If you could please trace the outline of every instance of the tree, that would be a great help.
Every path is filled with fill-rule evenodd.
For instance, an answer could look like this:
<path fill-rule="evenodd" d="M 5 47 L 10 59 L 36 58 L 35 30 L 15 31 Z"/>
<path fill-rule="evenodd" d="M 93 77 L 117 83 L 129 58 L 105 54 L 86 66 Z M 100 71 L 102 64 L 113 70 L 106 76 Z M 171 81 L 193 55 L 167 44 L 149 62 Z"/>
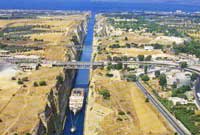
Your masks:
<path fill-rule="evenodd" d="M 132 81 L 136 82 L 137 80 L 137 76 L 135 75 L 131 75 L 127 76 L 127 81 Z"/>
<path fill-rule="evenodd" d="M 115 65 L 115 69 L 120 70 L 124 67 L 123 66 L 122 63 L 119 63 Z"/>
<path fill-rule="evenodd" d="M 197 79 L 198 75 L 195 73 L 193 73 L 191 77 L 191 80 L 194 81 Z"/>
<path fill-rule="evenodd" d="M 3 37 L 4 35 L 4 33 L 0 31 L 0 37 Z"/>
<path fill-rule="evenodd" d="M 158 70 L 159 71 L 155 71 L 155 76 L 157 79 L 160 75 L 160 71 Z"/>
<path fill-rule="evenodd" d="M 144 55 L 138 55 L 137 57 L 139 61 L 144 61 Z"/>
<path fill-rule="evenodd" d="M 187 68 L 188 65 L 187 62 L 181 62 L 180 65 L 181 68 L 184 69 L 182 68 Z"/>
<path fill-rule="evenodd" d="M 144 82 L 146 82 L 150 80 L 149 76 L 145 74 L 146 75 L 142 75 L 141 78 Z"/>
<path fill-rule="evenodd" d="M 186 99 L 187 98 L 184 93 L 191 90 L 190 86 L 182 86 L 182 87 L 175 89 L 172 91 L 172 96 L 175 97 L 185 98 Z"/>
<path fill-rule="evenodd" d="M 153 56 L 149 55 L 145 58 L 145 61 L 151 61 L 152 57 Z"/>
<path fill-rule="evenodd" d="M 146 64 L 144 67 L 144 73 L 147 74 L 148 68 L 148 66 Z"/>
<path fill-rule="evenodd" d="M 161 74 L 159 77 L 159 83 L 161 87 L 162 85 L 162 88 L 166 87 L 167 83 L 166 75 L 165 74 Z"/>
<path fill-rule="evenodd" d="M 64 80 L 62 75 L 58 75 L 56 78 L 56 79 L 59 84 L 63 83 Z"/>

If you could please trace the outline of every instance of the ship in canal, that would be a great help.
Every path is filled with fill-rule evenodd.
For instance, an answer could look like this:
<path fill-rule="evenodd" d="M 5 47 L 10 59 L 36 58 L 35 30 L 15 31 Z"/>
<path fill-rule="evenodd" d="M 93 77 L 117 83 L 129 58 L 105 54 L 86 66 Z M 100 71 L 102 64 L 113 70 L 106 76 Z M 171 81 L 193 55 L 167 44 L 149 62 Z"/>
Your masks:
<path fill-rule="evenodd" d="M 72 111 L 75 116 L 77 113 L 78 112 L 82 109 L 84 100 L 84 88 L 74 88 L 71 93 L 71 95 L 69 101 L 69 107 L 70 111 Z"/>

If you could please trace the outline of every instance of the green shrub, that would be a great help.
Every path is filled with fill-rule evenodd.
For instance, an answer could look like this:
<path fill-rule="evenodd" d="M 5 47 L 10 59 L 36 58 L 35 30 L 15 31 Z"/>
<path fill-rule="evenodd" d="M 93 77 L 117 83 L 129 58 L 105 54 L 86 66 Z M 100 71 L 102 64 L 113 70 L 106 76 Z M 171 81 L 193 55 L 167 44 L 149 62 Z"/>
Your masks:
<path fill-rule="evenodd" d="M 144 57 L 145 59 L 144 55 L 138 55 L 137 57 L 139 61 L 144 61 Z"/>
<path fill-rule="evenodd" d="M 24 84 L 22 80 L 19 79 L 17 83 L 20 85 Z"/>
<path fill-rule="evenodd" d="M 119 110 L 118 115 L 124 115 L 126 114 L 122 111 L 120 111 Z"/>
<path fill-rule="evenodd" d="M 47 85 L 46 81 L 40 81 L 39 84 L 41 86 L 46 86 Z"/>
<path fill-rule="evenodd" d="M 127 78 L 127 81 L 131 81 L 136 82 L 137 80 L 137 76 L 135 75 L 129 75 L 125 78 Z"/>
<path fill-rule="evenodd" d="M 63 84 L 64 79 L 62 75 L 58 75 L 56 78 L 57 82 L 61 84 L 62 82 Z"/>
<path fill-rule="evenodd" d="M 118 121 L 123 121 L 123 119 L 118 117 L 117 120 Z"/>
<path fill-rule="evenodd" d="M 147 102 L 148 104 L 149 100 L 148 97 L 147 99 L 146 97 L 145 102 Z"/>
<path fill-rule="evenodd" d="M 141 78 L 144 82 L 146 82 L 150 80 L 149 76 L 147 75 L 142 75 Z"/>
<path fill-rule="evenodd" d="M 11 80 L 16 80 L 16 77 L 12 77 Z"/>
<path fill-rule="evenodd" d="M 104 89 L 102 90 L 101 91 L 100 89 L 99 94 L 103 96 L 104 99 L 110 99 L 110 92 L 108 90 Z"/>
<path fill-rule="evenodd" d="M 38 87 L 39 86 L 37 82 L 34 82 L 33 85 L 34 87 Z"/>
<path fill-rule="evenodd" d="M 107 73 L 106 72 L 106 76 L 109 77 L 113 77 L 113 74 Z"/>

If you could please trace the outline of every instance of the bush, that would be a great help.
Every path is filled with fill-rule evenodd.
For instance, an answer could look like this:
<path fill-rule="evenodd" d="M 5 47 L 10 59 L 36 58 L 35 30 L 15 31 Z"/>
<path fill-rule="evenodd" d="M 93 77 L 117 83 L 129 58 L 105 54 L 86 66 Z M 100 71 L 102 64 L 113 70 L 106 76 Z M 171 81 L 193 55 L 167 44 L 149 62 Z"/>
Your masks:
<path fill-rule="evenodd" d="M 188 65 L 187 62 L 181 62 L 180 65 L 181 68 L 187 68 Z"/>
<path fill-rule="evenodd" d="M 143 75 L 142 74 L 141 79 L 146 82 L 150 80 L 149 76 L 147 75 Z"/>
<path fill-rule="evenodd" d="M 16 77 L 12 77 L 11 80 L 16 80 Z"/>
<path fill-rule="evenodd" d="M 191 77 L 191 80 L 194 81 L 197 79 L 198 75 L 195 73 L 193 73 Z"/>
<path fill-rule="evenodd" d="M 137 76 L 135 75 L 131 75 L 127 76 L 127 81 L 132 81 L 136 82 L 137 80 Z"/>
<path fill-rule="evenodd" d="M 110 92 L 108 90 L 104 89 L 102 90 L 100 90 L 99 94 L 102 95 L 104 99 L 110 99 Z"/>
<path fill-rule="evenodd" d="M 106 72 L 106 76 L 109 77 L 113 77 L 113 74 L 107 73 Z"/>
<path fill-rule="evenodd" d="M 123 119 L 118 117 L 117 120 L 118 121 L 123 121 Z"/>
<path fill-rule="evenodd" d="M 34 82 L 33 85 L 34 87 L 38 87 L 39 86 L 37 82 Z"/>
<path fill-rule="evenodd" d="M 47 85 L 46 81 L 40 81 L 39 84 L 41 86 L 46 86 Z"/>
<path fill-rule="evenodd" d="M 145 61 L 151 61 L 152 60 L 152 56 L 150 55 L 148 55 L 145 59 Z"/>
<path fill-rule="evenodd" d="M 138 55 L 137 57 L 139 61 L 144 61 L 144 57 L 145 59 L 144 55 Z"/>
<path fill-rule="evenodd" d="M 119 110 L 118 115 L 124 115 L 126 114 L 122 111 L 120 111 Z"/>
<path fill-rule="evenodd" d="M 23 81 L 22 80 L 18 80 L 17 84 L 18 83 L 20 85 L 24 84 L 23 83 Z"/>
<path fill-rule="evenodd" d="M 28 78 L 29 77 L 24 77 L 23 76 L 22 81 L 26 82 L 29 81 Z"/>
<path fill-rule="evenodd" d="M 123 67 L 122 63 L 117 63 L 119 64 L 115 65 L 115 69 L 120 70 L 123 68 Z"/>
<path fill-rule="evenodd" d="M 157 79 L 160 75 L 160 71 L 155 71 L 155 76 Z"/>
<path fill-rule="evenodd" d="M 110 46 L 108 47 L 110 48 L 120 48 L 120 45 L 118 44 L 114 44 Z"/>
<path fill-rule="evenodd" d="M 63 84 L 64 79 L 62 75 L 58 75 L 56 78 L 57 82 L 61 84 L 62 82 Z"/>
<path fill-rule="evenodd" d="M 145 102 L 149 102 L 149 99 L 147 98 L 146 97 Z"/>

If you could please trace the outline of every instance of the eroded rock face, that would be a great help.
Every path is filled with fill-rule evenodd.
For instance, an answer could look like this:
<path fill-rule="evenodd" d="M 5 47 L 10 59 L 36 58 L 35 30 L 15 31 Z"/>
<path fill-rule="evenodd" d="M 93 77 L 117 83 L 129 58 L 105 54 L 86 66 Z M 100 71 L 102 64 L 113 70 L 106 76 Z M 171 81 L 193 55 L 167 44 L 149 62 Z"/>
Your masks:
<path fill-rule="evenodd" d="M 48 102 L 46 106 L 44 111 L 42 113 L 38 114 L 39 118 L 39 121 L 36 127 L 33 129 L 32 134 L 35 135 L 45 135 L 43 134 L 52 135 L 58 135 L 62 134 L 63 128 L 64 123 L 66 115 L 66 111 L 70 94 L 70 92 L 73 86 L 73 82 L 75 77 L 76 71 L 77 70 L 69 69 L 63 69 L 63 71 L 64 77 L 63 75 L 64 80 L 62 83 L 58 82 L 54 88 L 52 88 L 47 97 L 48 97 Z M 83 44 L 87 31 L 87 25 L 88 19 L 87 19 L 83 21 L 78 25 L 76 30 L 74 31 L 76 36 L 77 41 L 79 44 Z M 76 61 L 79 57 L 79 52 L 73 51 L 75 52 L 71 52 L 71 59 L 76 59 Z"/>
<path fill-rule="evenodd" d="M 57 83 L 55 87 L 53 88 L 52 89 L 48 95 L 48 102 L 45 108 L 45 111 L 39 114 L 40 121 L 39 122 L 37 126 L 33 132 L 34 135 L 39 135 L 50 134 L 48 135 L 54 134 L 58 134 L 58 135 L 62 133 L 65 116 L 66 109 L 67 107 L 68 99 L 75 75 L 75 70 L 64 69 L 63 71 L 64 73 L 64 79 L 63 83 Z"/>

